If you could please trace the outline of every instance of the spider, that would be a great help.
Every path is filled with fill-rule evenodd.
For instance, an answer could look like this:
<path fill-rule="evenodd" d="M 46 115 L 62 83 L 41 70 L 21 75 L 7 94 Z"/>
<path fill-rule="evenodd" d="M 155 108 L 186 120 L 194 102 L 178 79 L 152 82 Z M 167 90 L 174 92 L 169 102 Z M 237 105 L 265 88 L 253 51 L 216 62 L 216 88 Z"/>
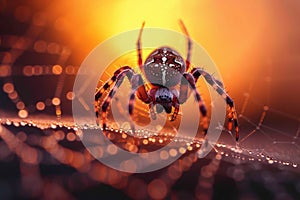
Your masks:
<path fill-rule="evenodd" d="M 152 119 L 156 119 L 156 114 L 154 110 L 154 105 L 161 105 L 156 107 L 156 112 L 161 113 L 164 109 L 169 115 L 174 110 L 170 117 L 170 121 L 174 121 L 178 115 L 180 104 L 183 104 L 188 98 L 188 90 L 190 89 L 193 93 L 198 104 L 199 110 L 203 118 L 203 123 L 204 135 L 206 135 L 208 129 L 207 110 L 203 101 L 196 87 L 196 83 L 200 76 L 201 76 L 215 89 L 217 93 L 223 97 L 228 106 L 229 111 L 228 116 L 228 130 L 232 131 L 233 125 L 235 128 L 235 137 L 237 142 L 239 138 L 239 133 L 237 115 L 232 98 L 226 93 L 222 83 L 207 72 L 200 68 L 194 68 L 189 71 L 192 45 L 192 41 L 184 24 L 180 19 L 179 23 L 181 28 L 187 39 L 187 56 L 185 61 L 182 56 L 172 48 L 165 46 L 155 49 L 146 59 L 144 64 L 142 58 L 141 38 L 145 23 L 144 21 L 139 33 L 136 45 L 137 49 L 138 63 L 139 68 L 146 78 L 151 88 L 147 90 L 142 77 L 141 74 L 135 73 L 133 69 L 129 66 L 124 66 L 115 71 L 112 77 L 101 87 L 95 92 L 95 112 L 98 124 L 99 111 L 100 109 L 99 100 L 106 90 L 110 91 L 101 106 L 102 116 L 102 126 L 103 130 L 106 130 L 106 118 L 109 105 L 116 91 L 120 87 L 126 75 L 132 86 L 128 107 L 130 116 L 132 117 L 133 113 L 135 98 L 137 97 L 143 102 L 149 105 L 150 115 Z M 131 128 L 134 133 L 134 126 L 131 121 Z M 112 90 L 108 89 L 113 85 Z M 174 88 L 179 85 L 178 89 Z"/>

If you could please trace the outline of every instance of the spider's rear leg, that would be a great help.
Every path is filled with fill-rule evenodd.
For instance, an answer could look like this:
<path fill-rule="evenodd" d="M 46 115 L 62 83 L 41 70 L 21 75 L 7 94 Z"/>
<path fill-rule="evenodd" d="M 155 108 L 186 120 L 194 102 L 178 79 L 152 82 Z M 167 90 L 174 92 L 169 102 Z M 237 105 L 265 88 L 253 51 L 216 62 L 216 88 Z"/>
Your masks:
<path fill-rule="evenodd" d="M 205 71 L 201 69 L 197 68 L 194 68 L 191 72 L 196 81 L 197 81 L 200 76 L 202 75 L 205 79 L 217 92 L 217 93 L 223 97 L 229 107 L 229 111 L 228 118 L 229 118 L 228 125 L 228 129 L 231 131 L 234 125 L 235 128 L 235 132 L 236 140 L 237 142 L 239 138 L 239 131 L 238 124 L 237 113 L 235 109 L 233 100 L 232 99 L 226 92 L 222 83 L 218 80 L 217 80 L 211 75 Z"/>
<path fill-rule="evenodd" d="M 130 67 L 124 68 L 126 67 L 122 67 L 114 73 L 114 76 L 107 82 L 105 82 L 109 84 L 107 84 L 109 86 L 114 82 L 116 82 L 114 86 L 110 91 L 108 95 L 101 106 L 102 114 L 102 126 L 104 131 L 106 128 L 106 122 L 107 112 L 108 106 L 109 106 L 112 99 L 115 94 L 117 89 L 119 88 L 123 81 L 125 76 L 127 76 L 129 81 L 134 74 L 134 72 Z M 98 101 L 101 96 L 105 90 L 101 93 L 102 89 L 100 88 L 96 94 L 95 97 L 95 110 L 97 119 L 96 120 L 97 124 L 99 125 L 98 117 L 99 115 Z M 104 84 L 103 88 L 106 85 L 106 84 Z M 115 75 L 115 79 L 114 77 Z"/>

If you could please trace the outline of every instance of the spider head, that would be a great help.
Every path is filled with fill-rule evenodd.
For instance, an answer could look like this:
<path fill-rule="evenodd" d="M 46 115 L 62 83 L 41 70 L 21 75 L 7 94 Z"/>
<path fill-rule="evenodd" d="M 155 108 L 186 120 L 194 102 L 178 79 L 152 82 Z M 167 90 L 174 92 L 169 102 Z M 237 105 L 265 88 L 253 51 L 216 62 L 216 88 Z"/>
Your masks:
<path fill-rule="evenodd" d="M 164 108 L 167 113 L 171 113 L 172 107 L 172 103 L 174 95 L 169 89 L 164 87 L 161 87 L 157 89 L 155 93 L 155 101 L 156 103 L 162 105 L 156 107 L 158 113 L 162 112 L 162 108 Z"/>
<path fill-rule="evenodd" d="M 156 92 L 155 97 L 155 101 L 158 103 L 163 104 L 167 103 L 171 103 L 173 99 L 173 95 L 171 91 L 169 89 L 163 87 L 159 88 Z"/>
<path fill-rule="evenodd" d="M 153 51 L 148 57 L 145 61 L 144 68 L 144 72 L 147 79 L 150 83 L 154 85 L 158 85 L 166 87 L 171 87 L 177 85 L 180 81 L 183 73 L 185 72 L 186 68 L 184 59 L 181 57 L 179 53 L 172 49 L 168 47 L 162 47 Z"/>

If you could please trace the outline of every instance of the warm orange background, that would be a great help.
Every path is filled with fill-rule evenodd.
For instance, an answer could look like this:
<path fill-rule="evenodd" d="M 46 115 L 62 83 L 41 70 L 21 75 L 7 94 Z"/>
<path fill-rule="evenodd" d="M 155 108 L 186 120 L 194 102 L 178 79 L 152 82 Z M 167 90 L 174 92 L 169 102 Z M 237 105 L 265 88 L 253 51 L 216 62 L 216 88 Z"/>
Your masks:
<path fill-rule="evenodd" d="M 186 25 L 192 38 L 198 43 L 204 47 L 215 62 L 221 72 L 226 87 L 230 94 L 235 100 L 239 112 L 245 99 L 244 93 L 248 93 L 253 101 L 257 101 L 257 107 L 260 111 L 265 105 L 298 118 L 300 111 L 298 104 L 300 97 L 297 89 L 300 82 L 298 71 L 300 63 L 300 28 L 299 24 L 300 14 L 300 1 L 290 0 L 241 1 L 237 0 L 215 1 L 161 1 L 157 0 L 151 1 L 124 0 L 120 1 L 85 0 L 63 1 L 48 1 L 45 7 L 45 2 L 35 0 L 28 3 L 22 1 L 20 8 L 16 10 L 14 14 L 19 21 L 26 21 L 26 10 L 22 9 L 22 5 L 30 5 L 33 10 L 39 10 L 39 13 L 34 13 L 33 19 L 44 18 L 50 23 L 49 37 L 58 38 L 61 44 L 69 46 L 72 51 L 72 61 L 76 64 L 81 63 L 91 50 L 104 40 L 122 32 L 140 28 L 142 22 L 146 21 L 146 27 L 157 27 L 179 31 L 178 19 L 182 19 Z M 0 9 L 5 11 L 9 1 L 1 1 Z M 256 107 L 247 111 L 255 111 Z"/>
<path fill-rule="evenodd" d="M 291 0 L 285 1 L 272 0 L 262 1 L 240 1 L 236 0 L 222 1 L 137 1 L 104 1 L 94 0 L 88 1 L 79 0 L 75 1 L 61 1 L 57 3 L 52 3 L 45 9 L 49 15 L 56 19 L 54 25 L 60 35 L 72 48 L 79 62 L 98 44 L 109 37 L 124 31 L 140 28 L 142 22 L 146 21 L 146 27 L 158 27 L 180 31 L 178 24 L 178 19 L 183 19 L 193 39 L 203 46 L 214 60 L 221 72 L 228 90 L 236 100 L 242 101 L 244 93 L 251 89 L 250 94 L 261 103 L 286 111 L 295 115 L 299 115 L 299 109 L 295 109 L 293 105 L 297 105 L 300 99 L 299 92 L 295 91 L 295 86 L 299 84 L 298 70 L 300 62 L 299 50 L 300 32 L 299 24 L 300 14 L 300 2 Z"/>
<path fill-rule="evenodd" d="M 70 193 L 85 192 L 99 196 L 116 194 L 118 190 L 109 190 L 106 194 L 107 187 L 92 187 L 100 182 L 114 186 L 120 179 L 120 188 L 132 197 L 160 194 L 164 197 L 169 191 L 172 196 L 178 188 L 183 189 L 187 186 L 192 187 L 187 190 L 191 196 L 198 192 L 192 180 L 211 180 L 210 175 L 219 186 L 208 190 L 205 183 L 205 192 L 199 191 L 205 195 L 217 194 L 222 198 L 234 193 L 231 199 L 241 194 L 241 198 L 270 198 L 274 196 L 297 195 L 297 189 L 299 165 L 299 141 L 300 99 L 299 90 L 300 78 L 299 74 L 300 58 L 300 0 L 232 0 L 166 1 L 156 0 L 148 1 L 60 0 L 0 0 L 0 13 L 4 15 L 0 20 L 0 46 L 5 51 L 11 51 L 18 59 L 12 62 L 12 68 L 2 67 L 2 69 L 11 69 L 13 75 L 0 80 L 10 87 L 3 87 L 4 93 L 0 93 L 1 101 L 1 109 L 15 107 L 15 102 L 8 98 L 15 88 L 24 102 L 34 106 L 38 100 L 50 104 L 44 111 L 32 111 L 32 114 L 49 114 L 44 119 L 48 121 L 55 113 L 60 120 L 57 103 L 60 99 L 54 98 L 57 88 L 62 89 L 62 117 L 66 116 L 67 110 L 71 113 L 70 98 L 64 98 L 72 89 L 75 75 L 66 76 L 63 82 L 59 81 L 67 75 L 62 73 L 69 65 L 78 67 L 91 50 L 103 41 L 122 32 L 140 28 L 142 22 L 146 21 L 146 27 L 156 27 L 180 31 L 177 19 L 182 19 L 186 25 L 192 38 L 206 49 L 218 67 L 223 77 L 226 88 L 235 101 L 238 113 L 242 113 L 244 117 L 240 117 L 240 136 L 239 145 L 251 160 L 244 162 L 235 158 L 241 154 L 229 147 L 237 145 L 227 132 L 221 135 L 220 140 L 227 148 L 218 148 L 233 156 L 211 159 L 200 159 L 194 164 L 194 158 L 186 156 L 177 163 L 185 163 L 184 168 L 172 165 L 160 173 L 155 173 L 126 176 L 92 160 L 92 156 L 78 151 L 74 132 L 53 128 L 44 131 L 28 125 L 24 131 L 22 126 L 6 123 L 6 127 L 11 128 L 11 133 L 4 128 L 0 130 L 3 140 L 1 144 L 1 172 L 3 172 L 3 191 L 27 197 L 39 198 L 41 194 L 66 199 Z M 60 67 L 55 54 L 37 52 L 22 40 L 27 37 L 34 41 L 44 40 L 49 46 L 53 42 L 61 47 L 66 46 L 71 52 L 70 57 Z M 28 65 L 54 65 L 49 76 L 27 76 L 21 71 Z M 172 172 L 180 175 L 167 188 L 164 180 L 165 174 Z M 32 152 L 41 152 L 46 161 L 42 160 L 40 165 L 29 165 L 25 162 L 40 162 Z M 88 181 L 85 171 L 77 171 L 84 161 L 91 167 L 87 173 L 93 182 Z M 263 154 L 283 162 L 272 166 L 273 162 L 261 161 Z M 41 148 L 32 143 L 34 134 L 46 140 L 37 140 Z M 10 46 L 9 40 L 15 41 L 15 36 L 20 36 L 20 44 Z M 293 163 L 297 174 L 287 173 Z M 47 140 L 55 146 L 54 151 L 49 151 Z M 7 111 L 0 113 L 5 120 Z M 206 90 L 201 90 L 203 96 L 207 95 Z M 58 162 L 53 164 L 52 160 L 57 158 Z M 13 154 L 17 155 L 20 159 L 14 159 Z M 28 193 L 16 194 L 22 190 Z M 290 166 L 284 166 L 286 160 Z M 43 153 L 45 149 L 51 153 Z M 63 153 L 57 155 L 57 150 Z"/>

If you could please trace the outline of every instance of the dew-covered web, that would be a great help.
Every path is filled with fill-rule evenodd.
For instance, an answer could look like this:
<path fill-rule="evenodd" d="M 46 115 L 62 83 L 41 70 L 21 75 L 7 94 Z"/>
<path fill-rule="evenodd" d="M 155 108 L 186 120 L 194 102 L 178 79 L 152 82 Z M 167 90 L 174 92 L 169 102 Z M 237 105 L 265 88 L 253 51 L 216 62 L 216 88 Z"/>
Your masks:
<path fill-rule="evenodd" d="M 66 44 L 58 36 L 62 20 L 59 15 L 53 15 L 25 6 L 11 5 L 10 10 L 1 13 L 1 22 L 2 26 L 0 38 L 0 82 L 1 86 L 0 137 L 0 178 L 0 196 L 12 197 L 41 197 L 46 196 L 54 198 L 56 194 L 61 198 L 82 197 L 86 195 L 122 198 L 145 199 L 151 198 L 156 199 L 172 197 L 176 199 L 187 198 L 210 198 L 225 194 L 231 197 L 264 197 L 297 198 L 300 194 L 299 170 L 300 158 L 300 124 L 299 117 L 273 105 L 271 95 L 274 82 L 278 81 L 272 74 L 249 81 L 248 85 L 243 92 L 234 94 L 239 115 L 240 131 L 240 139 L 237 144 L 231 132 L 222 125 L 216 128 L 223 129 L 221 137 L 209 155 L 199 159 L 197 151 L 202 144 L 201 140 L 192 142 L 184 138 L 177 138 L 180 148 L 175 147 L 162 156 L 163 160 L 175 154 L 183 154 L 181 158 L 170 165 L 156 172 L 141 174 L 132 174 L 116 171 L 98 162 L 86 149 L 80 141 L 81 132 L 80 128 L 94 128 L 87 123 L 85 127 L 78 127 L 72 120 L 71 101 L 79 101 L 84 109 L 93 109 L 82 99 L 78 98 L 72 90 L 74 80 L 80 65 L 73 55 L 74 50 Z M 148 136 L 142 143 L 143 147 L 163 145 L 170 135 L 156 135 L 152 132 L 147 132 Z M 130 137 L 127 133 L 114 128 L 109 128 L 110 132 L 109 138 L 118 142 Z M 258 86 L 265 93 L 262 99 L 255 91 Z M 94 90 L 96 88 L 82 88 Z"/>

